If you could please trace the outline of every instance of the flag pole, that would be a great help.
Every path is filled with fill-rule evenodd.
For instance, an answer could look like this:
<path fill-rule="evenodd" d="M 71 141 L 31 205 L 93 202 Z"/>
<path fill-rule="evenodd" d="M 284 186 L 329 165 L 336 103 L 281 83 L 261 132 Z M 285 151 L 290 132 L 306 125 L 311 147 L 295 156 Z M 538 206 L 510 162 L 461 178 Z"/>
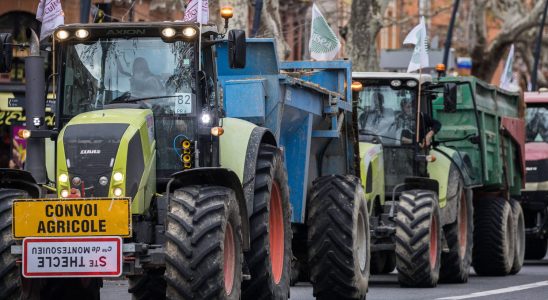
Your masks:
<path fill-rule="evenodd" d="M 202 16 L 203 4 L 202 0 L 198 0 L 198 7 L 197 16 L 197 20 L 199 24 L 199 47 L 198 52 L 199 64 L 198 71 L 201 71 L 201 49 L 202 37 L 201 39 L 202 33 Z"/>
<path fill-rule="evenodd" d="M 420 119 L 421 99 L 421 82 L 422 70 L 422 66 L 419 65 L 419 78 L 418 89 L 417 104 L 417 108 L 416 131 L 416 140 L 417 144 L 420 143 L 419 139 Z"/>

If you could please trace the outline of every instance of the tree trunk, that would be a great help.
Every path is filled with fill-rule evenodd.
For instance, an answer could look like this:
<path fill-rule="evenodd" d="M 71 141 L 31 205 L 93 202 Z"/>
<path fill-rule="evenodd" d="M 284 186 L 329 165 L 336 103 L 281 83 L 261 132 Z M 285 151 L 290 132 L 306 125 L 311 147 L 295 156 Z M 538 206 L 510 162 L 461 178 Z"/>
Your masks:
<path fill-rule="evenodd" d="M 382 23 L 379 17 L 381 14 L 381 8 L 377 0 L 352 0 L 351 17 L 349 23 L 347 50 L 352 59 L 354 71 L 379 71 L 379 62 L 376 44 L 376 38 L 382 27 Z"/>
<path fill-rule="evenodd" d="M 261 14 L 261 24 L 258 31 L 257 37 L 271 37 L 275 38 L 276 42 L 278 56 L 280 60 L 284 60 L 289 54 L 289 48 L 284 39 L 282 31 L 282 27 L 280 15 L 279 10 L 279 0 L 263 0 L 263 6 Z"/>

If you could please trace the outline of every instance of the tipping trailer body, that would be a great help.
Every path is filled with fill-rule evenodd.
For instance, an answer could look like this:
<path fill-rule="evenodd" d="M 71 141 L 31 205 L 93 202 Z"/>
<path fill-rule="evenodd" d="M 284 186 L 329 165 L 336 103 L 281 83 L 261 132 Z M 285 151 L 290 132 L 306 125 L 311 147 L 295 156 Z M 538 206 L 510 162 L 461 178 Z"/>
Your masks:
<path fill-rule="evenodd" d="M 227 117 L 242 119 L 269 128 L 276 138 L 284 153 L 288 177 L 292 210 L 292 223 L 305 223 L 306 203 L 310 186 L 313 180 L 321 176 L 332 174 L 355 174 L 353 159 L 354 150 L 351 137 L 351 91 L 348 84 L 351 80 L 351 61 L 307 62 L 278 62 L 273 40 L 267 39 L 247 39 L 248 60 L 245 69 L 231 69 L 222 64 L 218 64 L 218 77 L 223 90 L 224 108 Z M 228 52 L 223 51 L 224 43 L 218 53 L 220 62 L 226 59 L 222 56 Z M 305 72 L 284 72 L 284 70 L 308 70 Z M 244 186 L 250 180 L 242 174 Z"/>
<path fill-rule="evenodd" d="M 460 141 L 446 142 L 447 146 L 455 148 L 461 153 L 463 160 L 460 170 L 465 176 L 465 184 L 485 192 L 491 192 L 506 190 L 514 197 L 519 196 L 524 185 L 525 171 L 524 143 L 525 139 L 525 124 L 520 115 L 519 108 L 520 98 L 518 93 L 509 92 L 493 86 L 473 77 L 449 77 L 438 80 L 442 83 L 450 82 L 457 84 L 457 110 L 453 112 L 444 112 L 443 98 L 436 99 L 433 103 L 433 114 L 436 119 L 443 120 L 443 125 L 440 131 L 436 136 L 437 140 L 455 139 L 469 137 Z"/>

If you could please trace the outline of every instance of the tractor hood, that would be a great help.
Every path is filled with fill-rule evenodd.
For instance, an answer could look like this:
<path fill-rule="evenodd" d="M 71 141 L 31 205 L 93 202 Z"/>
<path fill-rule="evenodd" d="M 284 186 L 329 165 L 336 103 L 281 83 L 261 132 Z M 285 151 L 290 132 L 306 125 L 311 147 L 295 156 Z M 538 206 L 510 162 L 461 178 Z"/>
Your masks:
<path fill-rule="evenodd" d="M 143 153 L 146 149 L 145 145 L 149 145 L 149 140 L 153 135 L 154 126 L 146 126 L 153 123 L 152 112 L 148 110 L 136 109 L 110 109 L 83 113 L 75 117 L 63 128 L 58 139 L 57 150 L 58 162 L 57 171 L 59 196 L 62 196 L 64 190 L 70 191 L 70 196 L 93 197 L 111 197 L 115 189 L 120 188 L 123 192 L 123 196 L 134 197 L 141 180 L 141 175 L 144 168 Z M 113 174 L 118 172 L 123 175 L 121 180 L 114 180 Z M 150 134 L 147 139 L 147 127 Z M 64 178 L 61 178 L 61 174 L 65 174 Z"/>
<path fill-rule="evenodd" d="M 526 160 L 529 161 L 543 160 L 548 159 L 548 143 L 540 142 L 533 142 L 529 143 L 525 143 L 525 152 Z"/>

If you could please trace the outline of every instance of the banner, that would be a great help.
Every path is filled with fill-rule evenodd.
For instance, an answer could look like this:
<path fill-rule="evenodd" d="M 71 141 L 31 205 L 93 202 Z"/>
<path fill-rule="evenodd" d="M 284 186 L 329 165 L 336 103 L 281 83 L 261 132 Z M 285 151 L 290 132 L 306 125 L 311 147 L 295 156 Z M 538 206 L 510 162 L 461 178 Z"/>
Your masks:
<path fill-rule="evenodd" d="M 514 44 L 512 44 L 506 61 L 504 69 L 501 75 L 500 82 L 500 87 L 508 90 L 512 89 L 513 77 L 513 70 L 514 48 Z"/>
<path fill-rule="evenodd" d="M 64 24 L 64 13 L 62 9 L 60 0 L 40 0 L 38 6 L 36 15 L 36 19 L 42 23 L 40 37 L 41 41 L 50 36 L 54 31 L 57 27 Z"/>
<path fill-rule="evenodd" d="M 315 3 L 314 2 L 312 10 L 312 22 L 311 35 L 309 45 L 310 54 L 312 59 L 319 60 L 329 60 L 334 59 L 341 47 L 341 45 L 336 35 L 331 28 Z"/>
<path fill-rule="evenodd" d="M 188 22 L 197 22 L 203 24 L 207 24 L 209 19 L 209 15 L 208 0 L 191 0 L 186 9 L 184 13 L 184 17 L 183 21 Z M 198 9 L 199 6 L 203 9 Z"/>
<path fill-rule="evenodd" d="M 415 46 L 408 68 L 407 73 L 412 72 L 420 69 L 429 66 L 428 45 L 428 37 L 424 17 L 422 17 L 420 23 L 414 28 L 410 32 L 405 39 L 403 43 L 406 44 L 414 44 Z"/>

